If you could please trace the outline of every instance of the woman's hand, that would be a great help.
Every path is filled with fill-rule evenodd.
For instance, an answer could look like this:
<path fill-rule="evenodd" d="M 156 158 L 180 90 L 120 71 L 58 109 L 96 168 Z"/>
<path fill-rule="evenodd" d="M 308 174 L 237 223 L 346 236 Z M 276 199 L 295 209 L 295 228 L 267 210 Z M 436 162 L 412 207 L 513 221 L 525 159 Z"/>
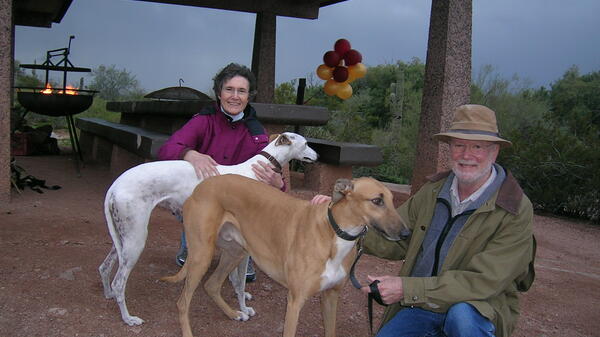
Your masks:
<path fill-rule="evenodd" d="M 258 162 L 252 165 L 252 169 L 258 180 L 262 182 L 266 183 L 278 189 L 283 188 L 284 184 L 283 179 L 281 174 L 274 171 L 269 164 L 259 160 Z"/>
<path fill-rule="evenodd" d="M 188 150 L 184 156 L 183 159 L 191 163 L 193 166 L 199 179 L 205 179 L 211 176 L 220 175 L 216 167 L 218 164 L 213 158 L 208 155 L 202 154 L 194 150 Z"/>
<path fill-rule="evenodd" d="M 403 299 L 404 295 L 403 290 L 403 283 L 401 277 L 391 276 L 376 276 L 376 277 L 368 275 L 367 277 L 370 283 L 378 279 L 380 282 L 377 286 L 380 293 L 382 299 L 384 303 L 389 304 L 398 302 Z M 362 292 L 366 293 L 370 293 L 370 289 L 368 285 L 361 288 Z"/>
<path fill-rule="evenodd" d="M 331 197 L 329 196 L 318 194 L 315 196 L 314 196 L 310 203 L 313 205 L 321 204 L 324 203 L 328 203 L 331 201 Z"/>

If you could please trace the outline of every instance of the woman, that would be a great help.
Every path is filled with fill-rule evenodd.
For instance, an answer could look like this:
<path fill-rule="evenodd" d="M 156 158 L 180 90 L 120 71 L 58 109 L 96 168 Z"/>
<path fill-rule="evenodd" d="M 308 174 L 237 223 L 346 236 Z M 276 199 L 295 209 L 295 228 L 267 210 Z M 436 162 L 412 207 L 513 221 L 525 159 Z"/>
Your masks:
<path fill-rule="evenodd" d="M 265 129 L 256 118 L 256 112 L 249 103 L 250 98 L 255 94 L 256 78 L 246 66 L 231 63 L 221 70 L 213 79 L 213 88 L 217 101 L 193 116 L 181 129 L 174 133 L 160 149 L 158 155 L 159 160 L 169 160 L 182 159 L 192 163 L 199 178 L 205 178 L 219 174 L 215 165 L 233 165 L 242 163 L 260 152 L 268 143 L 268 136 Z M 281 175 L 273 170 L 267 163 L 260 162 L 252 166 L 258 180 L 280 189 L 284 189 L 285 185 Z M 182 232 L 181 247 L 176 259 L 177 264 L 182 266 L 187 256 L 187 247 L 184 233 Z M 250 263 L 248 269 L 247 280 L 251 282 L 256 278 Z"/>

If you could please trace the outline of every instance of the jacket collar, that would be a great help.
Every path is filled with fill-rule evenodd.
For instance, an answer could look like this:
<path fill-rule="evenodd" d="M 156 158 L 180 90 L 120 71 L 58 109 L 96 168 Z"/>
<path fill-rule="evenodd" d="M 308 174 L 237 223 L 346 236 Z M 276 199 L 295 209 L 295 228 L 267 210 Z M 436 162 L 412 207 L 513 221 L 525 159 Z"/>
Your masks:
<path fill-rule="evenodd" d="M 524 194 L 518 183 L 510 171 L 505 169 L 506 177 L 500 187 L 495 201 L 496 205 L 504 209 L 511 214 L 517 214 Z M 448 177 L 452 171 L 448 170 L 441 172 L 425 177 L 431 182 L 436 182 Z"/>

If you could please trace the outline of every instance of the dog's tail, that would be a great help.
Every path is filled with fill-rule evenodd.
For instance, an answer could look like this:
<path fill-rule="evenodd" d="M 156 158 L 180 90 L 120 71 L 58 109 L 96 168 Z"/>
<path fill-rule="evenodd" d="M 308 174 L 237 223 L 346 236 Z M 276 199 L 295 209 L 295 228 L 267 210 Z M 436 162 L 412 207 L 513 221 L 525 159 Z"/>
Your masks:
<path fill-rule="evenodd" d="M 184 280 L 187 275 L 187 268 L 188 264 L 184 264 L 177 274 L 160 278 L 161 281 L 165 281 L 170 283 L 174 283 Z"/>

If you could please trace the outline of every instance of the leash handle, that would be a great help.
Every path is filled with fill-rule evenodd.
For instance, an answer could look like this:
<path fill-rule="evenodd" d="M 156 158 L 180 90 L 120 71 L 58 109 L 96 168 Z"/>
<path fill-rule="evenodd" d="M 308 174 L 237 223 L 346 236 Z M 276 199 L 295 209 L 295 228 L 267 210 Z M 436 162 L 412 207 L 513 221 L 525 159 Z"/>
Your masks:
<path fill-rule="evenodd" d="M 383 306 L 388 306 L 383 301 L 380 293 L 378 288 L 379 280 L 376 280 L 369 284 L 370 292 L 368 295 L 368 315 L 370 331 L 371 337 L 373 334 L 373 299 L 379 304 Z"/>
<path fill-rule="evenodd" d="M 379 304 L 383 306 L 388 306 L 382 300 L 380 292 L 378 288 L 378 284 L 381 282 L 379 280 L 375 280 L 370 284 L 369 285 L 370 290 L 369 297 L 376 301 Z"/>
<path fill-rule="evenodd" d="M 373 300 L 379 304 L 383 306 L 388 306 L 382 300 L 380 292 L 378 288 L 379 280 L 376 280 L 369 284 L 370 293 L 368 295 L 368 316 L 370 332 L 371 337 L 373 334 Z M 359 239 L 357 246 L 357 254 L 355 259 L 350 269 L 349 276 L 351 282 L 354 287 L 358 289 L 362 289 L 362 286 L 356 277 L 354 271 L 357 263 L 363 253 L 362 242 L 364 240 L 364 236 Z"/>

